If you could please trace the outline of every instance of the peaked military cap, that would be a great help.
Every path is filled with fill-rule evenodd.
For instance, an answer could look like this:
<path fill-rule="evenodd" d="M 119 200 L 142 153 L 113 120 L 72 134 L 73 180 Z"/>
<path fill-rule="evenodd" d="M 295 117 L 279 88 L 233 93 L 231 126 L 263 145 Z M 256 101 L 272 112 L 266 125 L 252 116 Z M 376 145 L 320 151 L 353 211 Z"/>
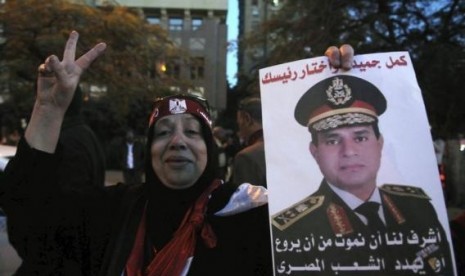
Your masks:
<path fill-rule="evenodd" d="M 347 126 L 362 124 L 368 124 L 377 122 L 378 118 L 386 109 L 387 104 L 385 98 L 378 88 L 371 83 L 363 79 L 357 77 L 346 75 L 338 75 L 322 80 L 307 90 L 297 103 L 294 114 L 295 118 L 299 124 L 308 127 L 310 131 L 322 131 Z"/>

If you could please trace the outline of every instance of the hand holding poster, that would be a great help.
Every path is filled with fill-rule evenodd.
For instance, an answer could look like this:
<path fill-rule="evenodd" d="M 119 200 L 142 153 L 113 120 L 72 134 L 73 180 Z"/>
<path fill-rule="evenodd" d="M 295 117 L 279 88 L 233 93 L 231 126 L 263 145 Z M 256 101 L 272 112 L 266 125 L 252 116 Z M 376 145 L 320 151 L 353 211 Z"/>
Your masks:
<path fill-rule="evenodd" d="M 270 211 L 272 226 L 274 275 L 453 275 L 454 268 L 447 217 L 428 123 L 422 98 L 408 53 L 404 52 L 387 53 L 355 56 L 352 70 L 343 72 L 329 66 L 326 56 L 278 65 L 260 70 L 260 78 Z"/>

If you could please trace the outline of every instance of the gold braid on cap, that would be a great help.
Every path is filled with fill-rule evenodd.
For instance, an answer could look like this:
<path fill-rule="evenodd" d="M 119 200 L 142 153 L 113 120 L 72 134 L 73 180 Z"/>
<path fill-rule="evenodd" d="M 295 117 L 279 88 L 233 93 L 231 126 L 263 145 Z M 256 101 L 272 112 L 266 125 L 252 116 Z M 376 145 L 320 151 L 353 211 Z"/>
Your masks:
<path fill-rule="evenodd" d="M 347 113 L 345 114 L 339 114 L 329 117 L 323 119 L 317 122 L 310 126 L 313 130 L 318 131 L 322 131 L 330 129 L 338 128 L 338 127 L 357 124 L 361 124 L 372 123 L 377 120 L 371 116 L 365 114 L 359 113 Z"/>

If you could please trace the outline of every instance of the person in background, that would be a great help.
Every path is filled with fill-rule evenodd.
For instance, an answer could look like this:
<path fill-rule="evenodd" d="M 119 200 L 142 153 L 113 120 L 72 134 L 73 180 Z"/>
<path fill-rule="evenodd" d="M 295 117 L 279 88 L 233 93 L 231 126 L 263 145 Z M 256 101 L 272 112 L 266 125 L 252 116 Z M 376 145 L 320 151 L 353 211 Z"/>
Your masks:
<path fill-rule="evenodd" d="M 263 234 L 270 231 L 267 213 L 267 193 L 264 187 L 245 184 L 224 183 L 215 177 L 218 158 L 212 132 L 210 115 L 204 101 L 189 95 L 175 95 L 156 100 L 150 120 L 147 135 L 146 151 L 149 157 L 145 163 L 146 182 L 139 185 L 117 185 L 106 187 L 97 187 L 93 193 L 64 193 L 57 184 L 56 169 L 62 160 L 63 148 L 58 142 L 63 117 L 82 74 L 96 58 L 104 52 L 107 44 L 101 42 L 75 60 L 75 55 L 78 33 L 74 31 L 69 35 L 62 61 L 51 55 L 39 68 L 37 96 L 30 123 L 19 143 L 16 155 L 9 163 L 6 172 L 7 181 L 0 186 L 0 203 L 8 217 L 10 239 L 24 261 L 16 275 L 252 275 L 271 275 L 271 243 Z M 340 56 L 339 52 L 332 55 L 330 61 L 337 65 L 340 60 L 350 60 L 351 55 Z M 40 237 L 51 237 L 57 246 L 51 247 Z"/>
<path fill-rule="evenodd" d="M 137 141 L 133 130 L 129 129 L 126 133 L 125 140 L 122 147 L 121 156 L 121 165 L 123 176 L 123 182 L 130 185 L 142 183 L 143 168 L 144 160 L 144 145 Z"/>
<path fill-rule="evenodd" d="M 245 141 L 245 147 L 235 155 L 233 165 L 232 176 L 232 180 L 238 183 L 243 183 L 245 182 L 266 187 L 266 173 L 265 154 L 263 134 L 262 121 L 261 102 L 260 98 L 253 97 L 243 99 L 239 104 L 236 119 L 238 130 L 238 135 Z"/>
<path fill-rule="evenodd" d="M 213 134 L 218 150 L 218 177 L 228 181 L 229 177 L 228 174 L 229 162 L 228 157 L 226 152 L 227 142 L 224 140 L 228 137 L 226 137 L 226 130 L 220 126 L 215 126 L 213 129 Z"/>
<path fill-rule="evenodd" d="M 59 142 L 63 147 L 63 162 L 58 170 L 61 175 L 62 183 L 74 189 L 83 189 L 83 186 L 104 186 L 105 182 L 105 156 L 100 142 L 91 128 L 86 124 L 82 115 L 83 93 L 78 85 L 70 105 L 65 114 L 60 135 Z"/>
<path fill-rule="evenodd" d="M 439 170 L 442 171 L 443 157 L 445 152 L 445 148 L 446 144 L 443 138 L 441 137 L 437 137 L 433 140 L 433 144 Z"/>
<path fill-rule="evenodd" d="M 443 190 L 444 194 L 446 198 L 446 203 L 447 201 L 447 189 L 445 179 L 444 161 L 443 163 L 446 147 L 446 143 L 445 141 L 442 137 L 438 136 L 433 138 L 433 144 L 436 157 L 438 169 Z"/>
<path fill-rule="evenodd" d="M 457 216 L 449 221 L 450 225 L 452 239 L 454 251 L 457 270 L 459 276 L 465 275 L 465 211 L 461 211 Z"/>

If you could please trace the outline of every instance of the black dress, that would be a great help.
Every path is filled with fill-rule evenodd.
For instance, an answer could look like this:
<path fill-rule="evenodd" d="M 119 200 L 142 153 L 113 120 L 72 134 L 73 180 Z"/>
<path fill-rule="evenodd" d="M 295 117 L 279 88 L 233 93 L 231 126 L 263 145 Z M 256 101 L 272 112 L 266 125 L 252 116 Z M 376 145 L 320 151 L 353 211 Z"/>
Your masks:
<path fill-rule="evenodd" d="M 128 185 L 120 184 L 109 187 L 96 187 L 92 190 L 68 192 L 60 187 L 56 181 L 56 169 L 61 160 L 61 150 L 59 146 L 55 154 L 49 154 L 31 149 L 23 139 L 20 143 L 16 157 L 12 159 L 6 171 L 7 180 L 0 190 L 0 204 L 7 214 L 9 237 L 12 244 L 18 252 L 23 262 L 16 275 L 122 275 L 135 238 L 135 234 L 150 193 L 145 185 Z M 217 237 L 217 247 L 209 249 L 199 240 L 196 245 L 194 256 L 188 275 L 271 275 L 271 243 L 269 235 L 269 229 L 267 205 L 263 205 L 235 215 L 217 217 L 216 212 L 225 206 L 236 187 L 232 184 L 225 184 L 213 193 L 208 205 L 207 220 L 211 225 Z M 156 232 L 158 224 L 163 235 L 165 221 L 158 217 L 156 222 L 147 223 L 154 226 L 151 233 Z M 155 218 L 149 215 L 148 220 Z"/>

